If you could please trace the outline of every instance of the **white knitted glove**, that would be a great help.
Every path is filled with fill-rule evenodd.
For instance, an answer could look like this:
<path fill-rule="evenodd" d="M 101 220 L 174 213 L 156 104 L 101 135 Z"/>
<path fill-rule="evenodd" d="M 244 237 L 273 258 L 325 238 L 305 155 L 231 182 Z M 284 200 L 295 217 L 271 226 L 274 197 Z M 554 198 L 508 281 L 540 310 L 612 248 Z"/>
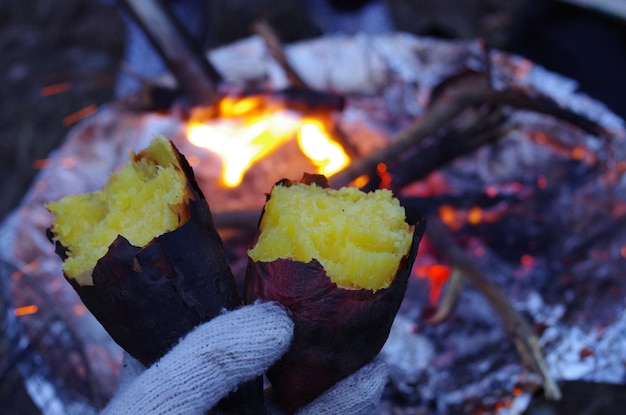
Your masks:
<path fill-rule="evenodd" d="M 363 415 L 373 413 L 378 405 L 388 378 L 388 370 L 386 364 L 381 360 L 377 358 L 353 374 L 337 383 L 311 403 L 298 411 L 295 415 L 314 415 L 318 414 L 349 415 Z M 269 414 L 274 415 L 282 415 L 280 411 L 270 407 Z"/>
<path fill-rule="evenodd" d="M 126 356 L 122 367 L 118 392 L 103 411 L 102 415 L 136 414 L 157 415 L 177 414 L 204 415 L 225 396 L 239 385 L 262 374 L 288 349 L 293 333 L 293 323 L 283 308 L 275 303 L 257 303 L 219 316 L 193 330 L 159 361 L 147 369 L 132 357 Z M 374 361 L 340 382 L 298 413 L 299 415 L 328 414 L 366 414 L 375 409 L 387 379 L 387 370 L 382 362 Z M 281 411 L 271 408 L 271 415 L 278 415 Z"/>
<path fill-rule="evenodd" d="M 119 390 L 102 413 L 108 415 L 131 414 L 199 414 L 206 414 L 217 402 L 240 384 L 261 374 L 288 349 L 293 333 L 293 323 L 282 307 L 274 303 L 259 303 L 223 314 L 197 327 L 189 333 L 169 352 L 147 370 L 140 363 L 131 358 L 126 360 L 126 367 L 121 377 Z"/>

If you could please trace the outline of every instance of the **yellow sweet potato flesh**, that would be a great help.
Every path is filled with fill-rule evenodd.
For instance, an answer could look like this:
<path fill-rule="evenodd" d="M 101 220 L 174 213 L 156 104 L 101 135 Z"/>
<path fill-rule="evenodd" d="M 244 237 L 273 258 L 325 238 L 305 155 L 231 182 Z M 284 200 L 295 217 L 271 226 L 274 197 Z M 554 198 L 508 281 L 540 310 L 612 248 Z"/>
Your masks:
<path fill-rule="evenodd" d="M 55 215 L 51 228 L 54 239 L 60 242 L 66 249 L 67 257 L 61 266 L 67 277 L 76 279 L 80 285 L 92 285 L 91 272 L 99 258 L 105 255 L 111 243 L 120 235 L 126 238 L 134 246 L 144 246 L 157 236 L 177 228 L 188 219 L 186 181 L 170 142 L 161 136 L 152 141 L 149 147 L 138 154 L 132 153 L 129 162 L 110 176 L 103 190 L 90 193 L 68 196 L 56 202 L 47 203 L 47 209 Z"/>
<path fill-rule="evenodd" d="M 314 259 L 319 261 L 331 281 L 344 288 L 377 290 L 388 287 L 394 279 L 402 259 L 409 251 L 412 239 L 412 230 L 405 220 L 405 210 L 387 189 L 366 193 L 353 188 L 332 189 L 322 188 L 314 184 L 310 185 L 293 183 L 289 186 L 276 185 L 272 190 L 261 221 L 259 238 L 255 246 L 248 253 L 253 261 L 269 262 L 282 257 L 306 263 Z"/>

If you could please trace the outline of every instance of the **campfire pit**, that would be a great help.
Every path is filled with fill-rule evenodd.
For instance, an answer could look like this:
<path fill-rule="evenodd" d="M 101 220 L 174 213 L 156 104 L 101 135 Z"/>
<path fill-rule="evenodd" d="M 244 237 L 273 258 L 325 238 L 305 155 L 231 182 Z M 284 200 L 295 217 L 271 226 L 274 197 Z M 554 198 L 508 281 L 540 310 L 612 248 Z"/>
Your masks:
<path fill-rule="evenodd" d="M 280 111 L 299 127 L 303 119 L 316 118 L 353 158 L 349 167 L 331 178 L 331 183 L 356 180 L 360 185 L 392 187 L 405 202 L 416 206 L 434 223 L 419 254 L 408 291 L 382 355 L 390 367 L 390 380 L 378 413 L 522 413 L 543 381 L 540 375 L 522 364 L 513 332 L 471 273 L 484 275 L 523 316 L 538 338 L 550 376 L 562 382 L 571 380 L 623 384 L 626 376 L 625 310 L 626 283 L 621 274 L 626 256 L 624 182 L 625 132 L 623 122 L 598 103 L 576 92 L 576 84 L 518 57 L 495 51 L 486 51 L 480 42 L 446 42 L 396 34 L 385 36 L 328 37 L 289 46 L 284 50 L 294 69 L 310 88 L 342 97 L 342 105 L 315 111 L 283 98 Z M 51 218 L 42 205 L 69 194 L 96 190 L 103 185 L 109 173 L 125 162 L 129 150 L 139 150 L 159 133 L 173 140 L 190 161 L 219 224 L 234 274 L 241 279 L 263 196 L 282 177 L 296 178 L 318 168 L 298 147 L 294 126 L 280 144 L 250 165 L 236 188 L 224 185 L 222 173 L 223 158 L 190 142 L 191 121 L 215 126 L 227 118 L 210 116 L 198 109 L 160 113 L 131 110 L 122 103 L 113 103 L 76 127 L 49 160 L 24 202 L 3 224 L 3 275 L 10 293 L 5 293 L 6 311 L 14 347 L 3 365 L 18 368 L 33 399 L 48 413 L 93 413 L 106 402 L 115 389 L 121 351 L 87 312 L 60 273 L 60 262 L 44 235 Z M 272 57 L 261 38 L 254 37 L 211 52 L 211 61 L 227 82 L 221 93 L 234 103 L 245 102 L 240 91 L 253 87 L 261 91 L 262 107 L 269 107 L 289 84 L 283 68 Z M 445 124 L 426 129 L 438 102 L 445 102 L 450 83 L 468 75 L 481 74 L 492 92 L 513 92 L 529 101 L 508 100 L 461 107 Z M 408 136 L 411 145 L 391 155 L 384 152 Z M 235 130 L 251 120 L 231 117 Z M 422 168 L 428 160 L 436 160 L 432 168 Z"/>

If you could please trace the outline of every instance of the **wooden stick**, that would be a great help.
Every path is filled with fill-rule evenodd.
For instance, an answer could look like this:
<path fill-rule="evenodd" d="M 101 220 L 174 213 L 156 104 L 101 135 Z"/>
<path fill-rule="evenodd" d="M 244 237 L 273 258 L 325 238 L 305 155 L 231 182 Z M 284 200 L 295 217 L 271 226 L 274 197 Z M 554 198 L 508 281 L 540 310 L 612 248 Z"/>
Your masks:
<path fill-rule="evenodd" d="M 188 99 L 191 105 L 209 105 L 217 101 L 216 85 L 222 78 L 199 49 L 194 44 L 170 12 L 160 1 L 146 0 L 122 0 L 122 2 L 154 45 L 177 81 L 179 87 Z"/>
<path fill-rule="evenodd" d="M 558 400 L 562 397 L 560 390 L 550 373 L 540 348 L 538 338 L 524 318 L 511 304 L 502 290 L 490 281 L 474 259 L 459 247 L 452 237 L 444 224 L 437 218 L 430 217 L 428 221 L 428 235 L 432 243 L 453 266 L 461 271 L 464 277 L 468 280 L 482 293 L 502 319 L 505 328 L 510 335 L 524 364 L 542 377 L 545 396 L 549 399 Z"/>
<path fill-rule="evenodd" d="M 487 74 L 472 72 L 458 77 L 450 81 L 438 99 L 434 101 L 423 115 L 395 136 L 387 147 L 371 155 L 353 163 L 329 179 L 330 186 L 336 188 L 345 186 L 357 178 L 374 170 L 378 164 L 388 162 L 397 158 L 411 148 L 419 144 L 428 137 L 435 135 L 437 131 L 452 123 L 455 118 L 468 108 L 477 105 L 486 104 L 507 106 L 535 111 L 564 120 L 591 134 L 600 135 L 606 134 L 604 129 L 594 122 L 582 116 L 560 107 L 552 101 L 544 97 L 534 96 L 528 96 L 519 91 L 509 90 L 497 90 L 491 87 Z"/>
<path fill-rule="evenodd" d="M 466 108 L 484 96 L 487 78 L 483 76 L 476 76 L 467 83 L 467 87 L 460 92 L 452 86 L 443 92 L 443 97 L 436 101 L 423 115 L 393 138 L 390 145 L 365 158 L 355 162 L 329 179 L 330 186 L 336 188 L 344 187 L 357 178 L 374 170 L 378 164 L 383 163 L 396 158 L 409 149 L 435 133 L 439 129 L 448 124 Z"/>
<path fill-rule="evenodd" d="M 435 312 L 427 319 L 427 323 L 434 325 L 442 322 L 449 317 L 455 308 L 460 298 L 461 293 L 464 286 L 464 278 L 462 270 L 454 267 L 451 272 L 449 279 L 437 305 Z"/>
<path fill-rule="evenodd" d="M 465 155 L 484 145 L 494 142 L 505 136 L 506 123 L 508 116 L 498 109 L 489 108 L 488 111 L 478 111 L 472 115 L 472 120 L 469 126 L 459 130 L 455 128 L 438 134 L 437 140 L 420 148 L 419 152 L 413 152 L 412 156 L 387 166 L 392 179 L 389 186 L 392 190 L 397 191 L 410 184 L 426 177 L 432 172 L 443 167 L 454 159 Z M 379 187 L 378 178 L 374 176 L 362 189 L 366 191 L 372 191 Z"/>
<path fill-rule="evenodd" d="M 262 19 L 255 22 L 252 27 L 252 31 L 263 39 L 269 51 L 273 57 L 285 72 L 290 84 L 294 87 L 310 90 L 311 89 L 292 67 L 286 56 L 281 42 L 277 34 L 270 24 L 266 19 Z"/>

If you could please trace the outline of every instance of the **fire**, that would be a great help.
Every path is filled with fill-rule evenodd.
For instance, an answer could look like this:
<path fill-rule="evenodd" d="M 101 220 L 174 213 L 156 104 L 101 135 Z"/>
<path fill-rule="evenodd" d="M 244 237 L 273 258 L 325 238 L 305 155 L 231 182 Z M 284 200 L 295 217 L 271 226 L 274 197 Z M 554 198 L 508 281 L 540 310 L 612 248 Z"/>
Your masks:
<path fill-rule="evenodd" d="M 329 176 L 344 168 L 348 164 L 349 159 L 341 145 L 330 138 L 329 134 L 326 132 L 322 123 L 314 120 L 304 120 L 300 126 L 298 133 L 298 142 L 303 153 L 320 169 L 320 173 Z"/>
<path fill-rule="evenodd" d="M 202 120 L 201 117 L 194 117 L 187 126 L 187 139 L 194 145 L 208 150 L 218 155 L 222 161 L 222 181 L 225 186 L 235 187 L 240 184 L 247 170 L 256 162 L 266 156 L 282 144 L 296 136 L 302 151 L 318 169 L 318 172 L 329 176 L 342 169 L 349 163 L 349 158 L 341 145 L 332 139 L 323 122 L 310 118 L 304 118 L 294 112 L 268 104 L 259 97 L 252 97 L 239 100 L 228 98 L 219 101 L 217 109 L 220 117 Z"/>
<path fill-rule="evenodd" d="M 216 120 L 210 123 L 192 122 L 188 125 L 187 137 L 191 143 L 199 147 L 207 149 L 219 155 L 223 163 L 223 183 L 230 187 L 235 187 L 240 184 L 247 169 L 256 161 L 264 157 L 281 144 L 293 136 L 298 126 L 297 119 L 285 112 L 276 112 L 261 118 L 248 120 L 242 124 L 230 119 L 224 119 Z"/>
<path fill-rule="evenodd" d="M 242 99 L 236 99 L 228 97 L 223 98 L 218 104 L 219 114 L 224 117 L 234 117 L 245 116 L 254 111 L 261 109 L 265 104 L 261 96 L 252 96 Z"/>

